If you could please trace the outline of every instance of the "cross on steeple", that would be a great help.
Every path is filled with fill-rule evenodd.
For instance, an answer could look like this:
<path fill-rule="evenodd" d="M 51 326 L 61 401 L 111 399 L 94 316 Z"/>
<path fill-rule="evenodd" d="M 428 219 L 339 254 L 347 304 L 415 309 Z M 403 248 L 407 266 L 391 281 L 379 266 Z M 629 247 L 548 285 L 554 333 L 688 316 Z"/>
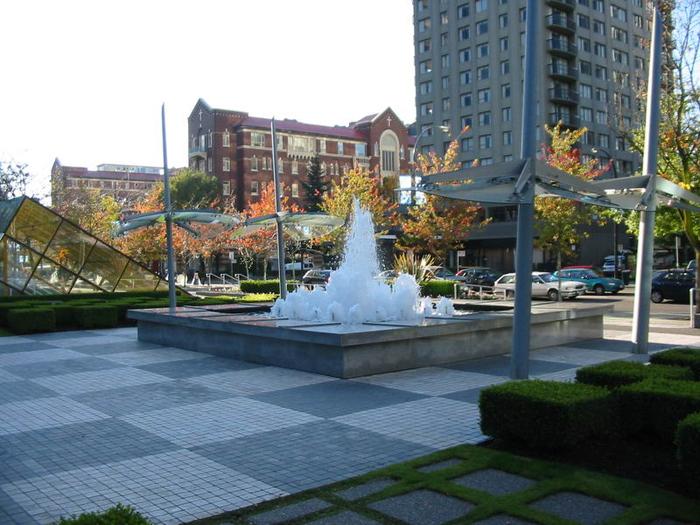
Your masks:
<path fill-rule="evenodd" d="M 386 120 L 387 122 L 387 126 L 390 127 L 391 127 L 392 117 L 389 115 Z"/>
<path fill-rule="evenodd" d="M 202 116 L 203 112 L 200 107 L 199 114 L 199 118 L 201 124 L 202 121 Z"/>

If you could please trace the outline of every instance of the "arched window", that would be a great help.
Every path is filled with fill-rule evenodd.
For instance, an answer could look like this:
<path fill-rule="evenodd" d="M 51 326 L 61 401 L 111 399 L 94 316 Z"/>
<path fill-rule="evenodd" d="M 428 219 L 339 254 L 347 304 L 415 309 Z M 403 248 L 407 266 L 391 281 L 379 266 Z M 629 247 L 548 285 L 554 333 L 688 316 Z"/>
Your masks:
<path fill-rule="evenodd" d="M 381 157 L 381 172 L 398 172 L 399 168 L 399 143 L 398 138 L 395 133 L 387 129 L 380 137 Z"/>

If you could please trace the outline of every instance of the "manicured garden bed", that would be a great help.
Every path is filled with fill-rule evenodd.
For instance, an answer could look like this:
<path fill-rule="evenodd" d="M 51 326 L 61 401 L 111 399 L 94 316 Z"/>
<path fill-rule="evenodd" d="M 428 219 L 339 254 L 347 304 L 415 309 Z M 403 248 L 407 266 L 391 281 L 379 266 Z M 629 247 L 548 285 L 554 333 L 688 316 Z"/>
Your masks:
<path fill-rule="evenodd" d="M 561 513 L 572 512 L 587 518 L 588 508 L 580 506 L 580 502 L 591 505 L 591 513 L 604 509 L 612 513 L 615 524 L 641 524 L 664 518 L 693 523 L 700 514 L 700 502 L 640 482 L 608 475 L 569 465 L 525 457 L 483 447 L 464 445 L 398 464 L 358 477 L 243 509 L 197 521 L 189 525 L 237 525 L 273 522 L 275 516 L 292 516 L 295 524 L 311 523 L 326 517 L 329 523 L 345 523 L 358 516 L 384 524 L 396 524 L 402 516 L 410 516 L 414 523 L 433 523 L 442 518 L 461 519 L 458 523 L 470 523 L 498 516 L 505 516 L 540 524 L 570 523 Z M 573 503 L 566 508 L 557 510 L 546 502 L 561 497 L 570 498 Z M 427 501 L 433 501 L 434 506 L 420 506 Z M 425 513 L 425 522 L 421 518 L 421 513 Z"/>
<path fill-rule="evenodd" d="M 485 446 L 549 460 L 560 461 L 648 482 L 664 488 L 700 498 L 700 446 L 696 442 L 700 434 L 700 384 L 690 367 L 700 356 L 700 349 L 673 349 L 655 355 L 650 365 L 618 361 L 582 368 L 577 371 L 577 383 L 560 383 L 548 381 L 522 381 L 506 383 L 483 389 L 480 400 L 482 432 L 495 438 Z"/>
<path fill-rule="evenodd" d="M 66 295 L 8 297 L 0 299 L 0 336 L 47 332 L 51 331 L 108 328 L 134 325 L 133 321 L 127 319 L 126 314 L 129 309 L 163 308 L 169 306 L 167 292 L 140 293 Z M 271 302 L 278 296 L 273 293 L 251 293 L 240 296 L 234 296 L 199 298 L 178 293 L 177 300 L 178 306 L 202 306 L 241 303 Z"/>

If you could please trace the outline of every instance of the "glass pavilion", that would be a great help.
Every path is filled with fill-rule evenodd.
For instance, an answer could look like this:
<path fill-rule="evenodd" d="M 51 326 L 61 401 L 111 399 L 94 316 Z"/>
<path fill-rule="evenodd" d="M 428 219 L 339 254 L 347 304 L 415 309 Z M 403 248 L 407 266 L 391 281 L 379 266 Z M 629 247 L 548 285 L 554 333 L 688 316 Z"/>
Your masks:
<path fill-rule="evenodd" d="M 0 296 L 26 294 L 27 295 L 167 290 L 167 281 L 132 259 L 31 198 L 24 196 L 0 202 Z"/>

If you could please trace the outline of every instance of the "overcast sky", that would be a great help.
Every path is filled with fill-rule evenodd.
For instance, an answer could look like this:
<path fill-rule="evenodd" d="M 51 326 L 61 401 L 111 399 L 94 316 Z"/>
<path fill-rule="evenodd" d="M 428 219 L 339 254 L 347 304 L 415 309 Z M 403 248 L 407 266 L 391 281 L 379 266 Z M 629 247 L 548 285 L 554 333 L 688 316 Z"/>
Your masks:
<path fill-rule="evenodd" d="M 48 193 L 50 167 L 57 156 L 63 164 L 94 168 L 101 163 L 162 165 L 160 105 L 166 103 L 169 166 L 187 165 L 187 116 L 200 96 L 214 107 L 245 111 L 254 116 L 285 118 L 326 125 L 343 124 L 391 106 L 407 124 L 415 119 L 413 72 L 412 13 L 411 0 L 189 0 L 120 0 L 116 2 L 64 0 L 0 1 L 2 65 L 3 78 L 0 93 L 0 160 L 26 163 L 34 179 L 30 191 L 37 196 Z"/>

